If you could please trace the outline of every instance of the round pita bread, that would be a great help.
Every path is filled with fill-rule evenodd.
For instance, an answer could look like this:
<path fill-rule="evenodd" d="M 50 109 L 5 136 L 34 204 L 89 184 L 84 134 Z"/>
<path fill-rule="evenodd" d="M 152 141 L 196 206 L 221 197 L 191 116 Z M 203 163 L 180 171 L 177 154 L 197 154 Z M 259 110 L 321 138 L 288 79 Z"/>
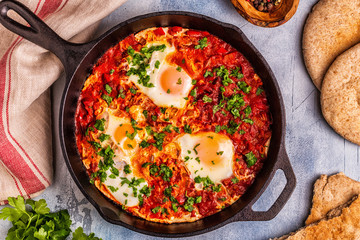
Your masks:
<path fill-rule="evenodd" d="M 336 58 L 336 59 L 329 68 L 324 78 L 321 93 L 321 104 L 322 112 L 326 120 L 334 129 L 338 133 L 346 139 L 359 145 L 360 145 L 360 66 L 360 44 L 357 44 Z"/>
<path fill-rule="evenodd" d="M 305 64 L 312 79 L 316 87 L 320 90 L 323 78 L 328 68 L 336 57 L 346 50 L 360 41 L 360 0 L 320 0 L 313 8 L 312 12 L 309 15 L 304 27 L 303 40 L 303 52 Z"/>

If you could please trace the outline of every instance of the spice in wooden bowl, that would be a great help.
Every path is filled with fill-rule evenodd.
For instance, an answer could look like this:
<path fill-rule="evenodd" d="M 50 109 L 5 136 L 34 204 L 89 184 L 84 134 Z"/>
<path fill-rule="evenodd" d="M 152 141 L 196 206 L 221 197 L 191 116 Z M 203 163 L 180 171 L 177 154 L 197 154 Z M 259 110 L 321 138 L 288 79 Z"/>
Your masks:
<path fill-rule="evenodd" d="M 253 24 L 263 27 L 275 27 L 283 24 L 289 20 L 295 13 L 299 4 L 299 0 L 230 0 L 238 12 L 247 20 Z"/>

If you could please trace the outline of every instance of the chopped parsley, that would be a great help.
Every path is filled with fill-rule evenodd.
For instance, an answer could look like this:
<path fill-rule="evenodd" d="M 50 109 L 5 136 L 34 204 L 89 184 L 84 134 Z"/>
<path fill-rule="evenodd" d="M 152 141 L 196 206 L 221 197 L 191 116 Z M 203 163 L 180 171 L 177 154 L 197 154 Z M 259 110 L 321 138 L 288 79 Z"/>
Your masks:
<path fill-rule="evenodd" d="M 204 75 L 205 78 L 209 76 L 213 77 L 213 73 L 212 72 L 207 70 Z"/>
<path fill-rule="evenodd" d="M 101 144 L 97 142 L 93 141 L 89 141 L 89 143 L 95 147 L 97 149 L 101 148 Z"/>
<path fill-rule="evenodd" d="M 250 106 L 247 106 L 244 111 L 246 117 L 247 117 L 251 114 L 252 110 Z"/>
<path fill-rule="evenodd" d="M 235 177 L 230 180 L 235 184 L 239 182 L 239 179 Z"/>
<path fill-rule="evenodd" d="M 146 126 L 145 128 L 148 135 L 153 135 L 153 131 L 151 127 L 152 126 Z"/>
<path fill-rule="evenodd" d="M 245 102 L 242 95 L 240 94 L 234 94 L 228 98 L 227 99 L 227 103 L 226 110 L 232 113 L 233 116 L 235 116 L 235 118 L 240 117 L 240 111 L 241 107 L 245 105 Z"/>
<path fill-rule="evenodd" d="M 198 80 L 192 79 L 191 83 L 192 85 L 196 85 L 197 81 Z"/>
<path fill-rule="evenodd" d="M 108 84 L 105 84 L 105 89 L 108 94 L 111 94 L 112 90 L 112 86 L 111 88 Z"/>
<path fill-rule="evenodd" d="M 190 125 L 186 124 L 184 126 L 184 132 L 187 133 L 191 134 L 192 132 Z"/>
<path fill-rule="evenodd" d="M 166 208 L 162 208 L 161 213 L 164 214 L 168 215 L 169 213 L 168 214 L 168 209 Z"/>
<path fill-rule="evenodd" d="M 178 78 L 178 80 L 176 84 L 181 85 L 182 83 L 182 82 L 181 78 Z"/>
<path fill-rule="evenodd" d="M 162 207 L 158 206 L 156 207 L 151 210 L 154 214 L 158 213 L 161 208 Z"/>
<path fill-rule="evenodd" d="M 101 98 L 106 101 L 108 105 L 110 105 L 113 99 L 113 98 L 108 95 L 104 94 L 102 94 Z"/>
<path fill-rule="evenodd" d="M 170 94 L 170 89 L 168 89 L 167 92 L 167 94 Z"/>
<path fill-rule="evenodd" d="M 145 118 L 148 118 L 148 111 L 147 110 L 143 110 L 143 112 L 142 112 Z"/>
<path fill-rule="evenodd" d="M 142 168 L 146 168 L 148 166 L 152 164 L 150 162 L 146 162 L 142 164 Z"/>
<path fill-rule="evenodd" d="M 239 67 L 234 68 L 236 69 L 231 70 L 231 72 L 230 76 L 234 77 L 238 79 L 239 79 L 243 78 L 243 74 L 241 72 Z"/>
<path fill-rule="evenodd" d="M 164 139 L 166 136 L 166 134 L 164 133 L 158 133 L 154 132 L 153 138 L 154 136 L 155 143 L 151 144 L 154 146 L 159 150 L 161 151 L 163 148 L 163 143 Z"/>
<path fill-rule="evenodd" d="M 130 169 L 130 165 L 128 164 L 124 166 L 124 171 L 126 174 L 130 174 L 132 171 Z"/>
<path fill-rule="evenodd" d="M 173 126 L 173 128 L 172 126 L 173 130 L 177 133 L 180 133 L 180 131 L 178 127 Z"/>
<path fill-rule="evenodd" d="M 241 81 L 237 83 L 238 87 L 245 93 L 248 94 L 250 92 L 251 88 L 251 86 L 247 85 L 248 84 L 244 81 Z"/>
<path fill-rule="evenodd" d="M 150 77 L 147 73 L 147 68 L 151 67 L 148 63 L 148 62 L 152 55 L 154 51 L 163 51 L 166 47 L 165 43 L 161 45 L 154 45 L 150 47 L 143 47 L 140 51 L 140 53 L 135 53 L 134 49 L 130 46 L 128 49 L 128 53 L 131 57 L 132 59 L 129 58 L 128 62 L 132 64 L 129 66 L 131 66 L 126 75 L 129 76 L 134 75 L 138 76 L 138 83 L 144 85 L 142 86 L 147 87 L 149 88 L 154 87 L 154 83 L 150 83 Z M 157 62 L 156 61 L 155 66 L 156 67 L 157 66 Z"/>
<path fill-rule="evenodd" d="M 160 61 L 158 59 L 155 63 L 155 68 L 157 68 L 158 69 L 160 65 Z"/>
<path fill-rule="evenodd" d="M 250 119 L 246 118 L 246 119 L 241 120 L 246 123 L 248 123 L 252 125 L 254 124 L 252 123 L 254 123 L 252 119 Z"/>
<path fill-rule="evenodd" d="M 171 203 L 172 208 L 175 213 L 178 211 L 178 208 L 176 203 Z"/>
<path fill-rule="evenodd" d="M 225 152 L 223 151 L 220 151 L 215 153 L 218 155 L 221 155 Z"/>
<path fill-rule="evenodd" d="M 89 135 L 89 131 L 93 131 L 95 130 L 91 127 L 88 127 L 85 132 L 85 136 L 88 136 Z"/>
<path fill-rule="evenodd" d="M 172 132 L 170 128 L 173 126 L 170 124 L 163 128 L 163 131 L 167 131 L 165 132 L 171 133 Z"/>
<path fill-rule="evenodd" d="M 155 176 L 159 176 L 163 178 L 163 180 L 169 182 L 171 177 L 173 176 L 173 172 L 172 171 L 169 167 L 164 164 L 162 164 L 159 166 L 155 165 L 157 164 L 152 164 L 149 169 L 150 174 Z"/>
<path fill-rule="evenodd" d="M 185 207 L 183 208 L 189 212 L 192 212 L 194 209 L 193 204 L 195 203 L 195 199 L 192 197 L 188 197 L 186 201 L 186 202 L 183 207 Z"/>
<path fill-rule="evenodd" d="M 137 92 L 137 90 L 133 88 L 130 88 L 130 92 L 133 94 L 136 94 Z"/>
<path fill-rule="evenodd" d="M 204 103 L 211 103 L 212 102 L 212 98 L 211 98 L 206 95 L 204 95 L 202 99 Z"/>
<path fill-rule="evenodd" d="M 179 72 L 181 72 L 182 68 L 179 66 L 175 69 Z"/>
<path fill-rule="evenodd" d="M 203 183 L 203 185 L 205 189 L 212 185 L 214 185 L 214 183 L 208 176 L 206 177 L 202 177 L 198 176 L 194 178 L 195 183 Z"/>
<path fill-rule="evenodd" d="M 114 192 L 118 191 L 119 188 L 117 186 L 116 188 L 112 186 L 108 185 L 107 187 L 112 191 L 110 192 Z"/>
<path fill-rule="evenodd" d="M 123 89 L 121 88 L 119 93 L 117 97 L 117 98 L 122 97 L 120 98 L 125 99 L 125 97 L 126 97 Z"/>
<path fill-rule="evenodd" d="M 218 125 L 216 126 L 215 127 L 215 133 L 219 133 L 221 129 L 221 127 L 222 126 Z"/>
<path fill-rule="evenodd" d="M 250 152 L 246 154 L 245 154 L 247 166 L 250 167 L 254 165 L 257 161 L 257 159 L 253 152 L 252 151 Z"/>
<path fill-rule="evenodd" d="M 195 49 L 203 49 L 207 46 L 208 46 L 207 42 L 207 38 L 205 37 L 203 38 L 198 41 L 198 45 L 195 45 Z"/>
<path fill-rule="evenodd" d="M 197 156 L 198 154 L 198 153 L 196 149 L 200 144 L 199 142 L 198 145 L 197 143 L 193 149 L 196 154 Z"/>
<path fill-rule="evenodd" d="M 115 70 L 113 69 L 112 68 L 109 72 L 110 76 L 111 75 L 113 74 Z"/>
<path fill-rule="evenodd" d="M 104 134 L 103 133 L 99 136 L 99 140 L 102 142 L 109 139 L 110 137 L 110 135 Z"/>
<path fill-rule="evenodd" d="M 190 91 L 190 96 L 194 97 L 194 99 L 197 95 L 197 88 L 195 88 Z"/>
<path fill-rule="evenodd" d="M 221 190 L 221 184 L 217 184 L 219 185 L 214 186 L 216 185 L 212 186 L 212 190 L 215 192 L 220 192 Z"/>
<path fill-rule="evenodd" d="M 264 90 L 259 87 L 256 92 L 256 95 L 260 95 L 263 91 Z"/>
<path fill-rule="evenodd" d="M 155 175 L 159 170 L 159 168 L 156 164 L 152 164 L 149 169 L 149 171 L 151 175 Z"/>
<path fill-rule="evenodd" d="M 151 188 L 146 185 L 145 185 L 140 189 L 140 193 L 141 193 L 148 197 L 151 195 L 151 192 L 153 188 Z"/>
<path fill-rule="evenodd" d="M 172 196 L 171 195 L 172 190 L 172 186 L 167 187 L 164 191 L 164 195 L 168 197 Z"/>
<path fill-rule="evenodd" d="M 215 68 L 214 70 L 217 76 L 221 77 L 223 80 L 222 79 L 222 84 L 225 86 L 227 86 L 232 83 L 234 82 L 230 79 L 229 75 L 229 73 L 230 75 L 229 70 L 226 69 L 225 66 L 221 65 L 223 66 L 218 67 L 220 68 Z"/>
<path fill-rule="evenodd" d="M 105 121 L 107 121 L 103 118 L 101 119 L 96 120 L 95 124 L 94 125 L 95 128 L 100 131 L 104 131 L 105 129 Z"/>
<path fill-rule="evenodd" d="M 225 126 L 221 126 L 221 130 L 226 130 L 228 134 L 229 134 L 233 135 L 236 131 L 237 133 L 237 131 L 240 126 L 240 124 L 237 124 L 235 121 L 231 120 L 230 120 L 227 126 L 223 125 Z"/>

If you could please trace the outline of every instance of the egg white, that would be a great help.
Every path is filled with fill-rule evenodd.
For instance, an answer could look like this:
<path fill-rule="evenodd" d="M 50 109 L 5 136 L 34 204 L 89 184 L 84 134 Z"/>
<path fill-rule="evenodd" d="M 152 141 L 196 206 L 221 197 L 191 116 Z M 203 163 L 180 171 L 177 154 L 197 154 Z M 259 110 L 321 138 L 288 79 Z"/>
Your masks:
<path fill-rule="evenodd" d="M 131 164 L 131 160 L 139 149 L 138 144 L 141 140 L 140 139 L 140 132 L 134 136 L 134 140 L 137 144 L 134 144 L 133 148 L 124 148 L 124 143 L 127 139 L 127 137 L 123 138 L 120 142 L 117 142 L 114 137 L 116 129 L 121 125 L 128 124 L 132 124 L 129 118 L 115 116 L 110 109 L 105 109 L 104 113 L 100 114 L 100 120 L 101 118 L 105 119 L 105 130 L 100 132 L 111 136 L 108 140 L 101 142 L 102 147 L 106 148 L 107 146 L 111 146 L 114 152 L 114 167 L 119 170 L 119 175 L 114 178 L 110 178 L 111 173 L 110 169 L 106 171 L 107 177 L 104 183 L 107 187 L 112 195 L 116 199 L 122 204 L 130 207 L 139 205 L 139 200 L 138 195 L 141 195 L 139 191 L 143 187 L 148 185 L 146 181 L 141 183 L 136 187 L 138 196 L 134 197 L 134 190 L 127 185 L 129 184 L 121 184 L 122 180 L 121 178 L 126 178 L 130 180 L 133 178 L 137 179 L 141 177 L 134 174 L 133 169 Z M 125 173 L 124 168 L 127 164 L 129 167 L 130 173 Z M 110 190 L 112 187 L 118 190 L 115 191 Z"/>
<path fill-rule="evenodd" d="M 160 84 L 160 76 L 166 69 L 171 68 L 177 68 L 177 66 L 172 65 L 167 62 L 166 59 L 167 56 L 175 51 L 175 48 L 166 43 L 160 42 L 155 42 L 146 46 L 150 47 L 154 45 L 158 45 L 165 44 L 166 48 L 162 51 L 156 51 L 153 53 L 149 62 L 150 67 L 147 69 L 147 73 L 150 77 L 149 83 L 153 83 L 154 87 L 145 87 L 141 84 L 138 83 L 139 77 L 136 75 L 132 75 L 128 78 L 133 83 L 158 106 L 165 107 L 170 107 L 183 108 L 186 103 L 185 97 L 187 97 L 192 87 L 191 80 L 190 76 L 183 69 L 181 75 L 181 82 L 182 91 L 177 94 L 173 94 L 163 90 Z M 160 63 L 158 68 L 155 67 L 157 60 Z M 130 65 L 130 68 L 135 66 Z"/>
<path fill-rule="evenodd" d="M 137 196 L 134 195 L 134 189 L 130 187 L 126 183 L 122 185 L 121 183 L 122 181 L 121 177 L 124 177 L 131 181 L 131 179 L 135 177 L 137 180 L 139 177 L 134 176 L 133 171 L 131 173 L 127 174 L 123 171 L 123 169 L 126 164 L 122 164 L 119 168 L 119 173 L 120 171 L 119 177 L 113 178 L 108 178 L 111 173 L 109 169 L 107 172 L 108 176 L 104 182 L 105 185 L 109 188 L 109 186 L 113 187 L 118 190 L 113 192 L 109 189 L 111 193 L 115 199 L 119 201 L 122 204 L 126 206 L 131 207 L 139 205 L 140 202 L 138 196 L 143 194 L 139 192 L 144 186 L 148 186 L 148 185 L 146 181 L 139 184 L 140 185 L 136 187 Z"/>
<path fill-rule="evenodd" d="M 221 183 L 221 181 L 232 176 L 233 172 L 232 168 L 233 166 L 234 148 L 231 140 L 226 136 L 221 134 L 210 132 L 202 132 L 197 134 L 185 134 L 178 138 L 177 141 L 181 148 L 181 157 L 190 173 L 191 173 L 190 177 L 193 179 L 198 176 L 203 177 L 208 177 L 215 183 Z M 218 149 L 212 149 L 212 146 L 202 146 L 200 150 L 205 152 L 199 152 L 199 146 L 208 141 L 216 141 L 218 145 Z M 211 161 L 213 157 L 221 160 L 215 164 L 209 164 Z M 201 159 L 202 155 L 210 156 L 209 159 Z"/>
<path fill-rule="evenodd" d="M 110 109 L 106 109 L 102 114 L 100 117 L 105 119 L 105 130 L 102 132 L 105 134 L 110 135 L 110 139 L 106 141 L 101 142 L 102 147 L 104 147 L 108 145 L 113 145 L 114 153 L 115 151 L 116 158 L 119 158 L 129 163 L 130 163 L 131 158 L 135 155 L 138 150 L 138 145 L 141 141 L 140 137 L 140 133 L 136 134 L 133 141 L 137 143 L 135 144 L 130 145 L 134 148 L 124 148 L 124 142 L 129 138 L 125 137 L 119 142 L 116 141 L 114 136 L 117 129 L 121 125 L 127 124 L 131 124 L 131 122 L 129 118 L 115 116 L 111 110 Z"/>

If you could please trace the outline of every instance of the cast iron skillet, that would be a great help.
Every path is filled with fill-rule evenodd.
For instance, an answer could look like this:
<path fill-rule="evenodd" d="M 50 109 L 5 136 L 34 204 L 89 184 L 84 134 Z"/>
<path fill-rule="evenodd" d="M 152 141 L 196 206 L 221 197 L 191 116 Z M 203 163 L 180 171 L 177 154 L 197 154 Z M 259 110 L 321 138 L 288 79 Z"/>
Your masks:
<path fill-rule="evenodd" d="M 274 75 L 264 59 L 242 32 L 235 26 L 223 23 L 209 17 L 189 12 L 165 12 L 153 13 L 133 18 L 116 26 L 95 40 L 84 44 L 76 44 L 65 41 L 54 32 L 25 6 L 15 1 L 5 0 L 0 3 L 0 23 L 15 33 L 54 53 L 64 65 L 67 81 L 62 100 L 60 111 L 60 140 L 66 164 L 74 180 L 84 195 L 93 205 L 104 219 L 111 223 L 123 226 L 135 231 L 150 235 L 164 237 L 182 237 L 195 235 L 211 231 L 232 222 L 243 221 L 258 221 L 269 220 L 275 217 L 288 200 L 296 185 L 296 180 L 284 146 L 285 126 L 285 112 L 280 90 Z M 133 216 L 123 211 L 111 202 L 98 191 L 95 186 L 89 183 L 89 179 L 80 159 L 76 146 L 74 118 L 79 95 L 87 76 L 98 59 L 111 47 L 127 36 L 138 31 L 155 26 L 179 26 L 207 31 L 224 40 L 240 51 L 250 62 L 263 81 L 273 119 L 272 130 L 272 137 L 267 159 L 262 169 L 249 189 L 237 202 L 218 213 L 192 223 L 183 223 L 170 225 L 151 222 Z M 264 191 L 279 168 L 283 170 L 287 180 L 287 184 L 278 198 L 268 211 L 258 212 L 252 210 L 252 206 Z M 14 10 L 27 21 L 30 27 L 22 25 L 7 16 L 8 10 Z"/>

